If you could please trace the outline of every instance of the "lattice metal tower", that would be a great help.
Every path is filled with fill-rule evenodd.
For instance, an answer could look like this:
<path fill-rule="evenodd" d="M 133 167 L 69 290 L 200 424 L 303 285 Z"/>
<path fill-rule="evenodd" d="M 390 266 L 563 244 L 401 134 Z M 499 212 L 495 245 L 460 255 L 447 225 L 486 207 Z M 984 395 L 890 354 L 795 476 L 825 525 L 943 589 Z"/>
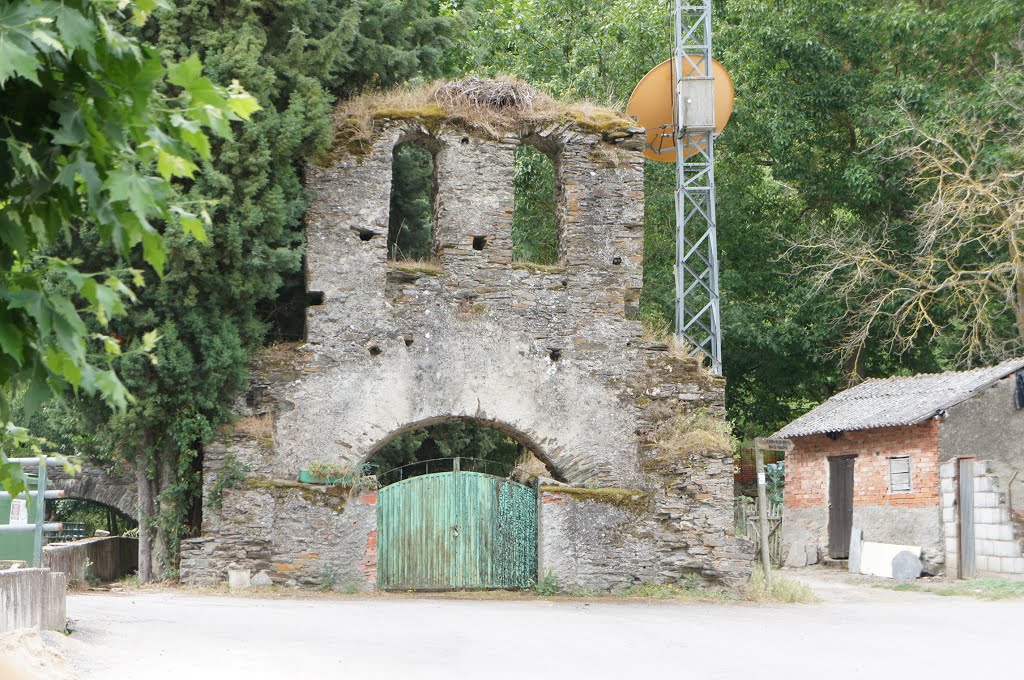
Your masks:
<path fill-rule="evenodd" d="M 714 153 L 715 132 L 712 89 L 711 30 L 711 0 L 701 2 L 674 0 L 674 26 L 673 79 L 675 87 L 674 128 L 677 170 L 675 205 L 677 225 L 676 254 L 676 336 L 692 347 L 691 354 L 710 358 L 712 372 L 721 376 L 722 367 L 718 255 L 715 209 Z"/>

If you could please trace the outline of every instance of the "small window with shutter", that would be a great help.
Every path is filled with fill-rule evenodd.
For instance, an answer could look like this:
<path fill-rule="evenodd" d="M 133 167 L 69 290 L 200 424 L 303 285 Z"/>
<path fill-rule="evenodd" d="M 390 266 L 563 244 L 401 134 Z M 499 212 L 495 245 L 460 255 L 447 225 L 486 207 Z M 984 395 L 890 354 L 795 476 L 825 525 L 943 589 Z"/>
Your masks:
<path fill-rule="evenodd" d="M 910 456 L 889 457 L 889 485 L 890 493 L 898 493 L 911 491 Z"/>

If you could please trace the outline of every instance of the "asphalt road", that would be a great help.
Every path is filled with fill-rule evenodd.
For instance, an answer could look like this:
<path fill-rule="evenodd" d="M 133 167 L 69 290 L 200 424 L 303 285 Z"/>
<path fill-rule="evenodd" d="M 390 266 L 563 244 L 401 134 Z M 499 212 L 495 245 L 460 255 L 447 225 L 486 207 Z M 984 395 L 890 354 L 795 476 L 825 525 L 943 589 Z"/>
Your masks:
<path fill-rule="evenodd" d="M 164 592 L 70 595 L 67 613 L 77 626 L 64 651 L 82 678 L 113 680 L 176 678 L 258 679 L 325 678 L 490 678 L 750 678 L 777 679 L 1019 677 L 1022 666 L 1020 639 L 1024 629 L 1024 600 L 996 602 L 824 583 L 816 585 L 826 602 L 806 605 L 694 604 L 666 602 L 501 601 L 375 598 L 369 599 L 259 599 Z"/>

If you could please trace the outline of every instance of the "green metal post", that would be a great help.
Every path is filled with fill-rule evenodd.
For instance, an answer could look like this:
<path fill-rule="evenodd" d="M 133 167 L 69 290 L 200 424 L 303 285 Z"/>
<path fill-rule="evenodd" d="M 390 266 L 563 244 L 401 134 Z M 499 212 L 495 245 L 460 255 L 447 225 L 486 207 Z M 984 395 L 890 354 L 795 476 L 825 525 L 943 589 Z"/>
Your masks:
<path fill-rule="evenodd" d="M 40 458 L 38 476 L 36 501 L 35 506 L 36 515 L 34 533 L 33 566 L 37 568 L 42 567 L 42 547 L 43 531 L 45 520 L 45 494 L 47 483 L 47 469 L 46 458 Z"/>

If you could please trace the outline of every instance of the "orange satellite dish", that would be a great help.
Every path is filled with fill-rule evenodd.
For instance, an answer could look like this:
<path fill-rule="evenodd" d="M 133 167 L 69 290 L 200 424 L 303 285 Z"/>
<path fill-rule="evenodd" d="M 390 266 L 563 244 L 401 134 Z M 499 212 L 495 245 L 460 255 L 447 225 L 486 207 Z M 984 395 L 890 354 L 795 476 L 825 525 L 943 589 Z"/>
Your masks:
<path fill-rule="evenodd" d="M 640 125 L 647 130 L 645 156 L 652 160 L 662 162 L 676 162 L 676 154 L 674 138 L 674 88 L 673 77 L 674 59 L 669 59 L 654 68 L 642 78 L 633 91 L 626 109 L 626 114 L 636 118 Z M 712 59 L 711 74 L 713 81 L 714 117 L 715 133 L 721 133 L 732 113 L 735 95 L 732 79 L 724 67 L 718 62 Z M 689 77 L 694 74 L 694 70 L 685 59 L 683 67 L 692 69 L 684 77 Z"/>

